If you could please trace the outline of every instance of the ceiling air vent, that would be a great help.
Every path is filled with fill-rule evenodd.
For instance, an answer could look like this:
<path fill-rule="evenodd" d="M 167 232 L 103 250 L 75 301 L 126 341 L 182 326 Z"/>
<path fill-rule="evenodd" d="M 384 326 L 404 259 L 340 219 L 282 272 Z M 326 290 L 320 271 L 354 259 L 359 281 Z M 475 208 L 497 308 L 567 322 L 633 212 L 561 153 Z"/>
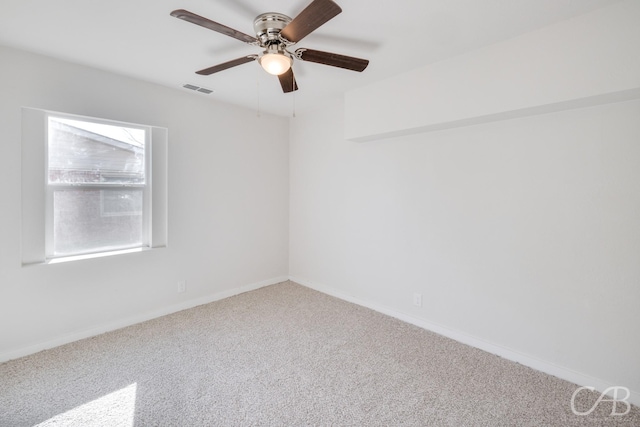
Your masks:
<path fill-rule="evenodd" d="M 184 84 L 183 87 L 187 89 L 199 92 L 206 94 L 210 94 L 214 91 L 212 90 L 207 88 L 201 87 L 195 85 L 189 84 Z"/>

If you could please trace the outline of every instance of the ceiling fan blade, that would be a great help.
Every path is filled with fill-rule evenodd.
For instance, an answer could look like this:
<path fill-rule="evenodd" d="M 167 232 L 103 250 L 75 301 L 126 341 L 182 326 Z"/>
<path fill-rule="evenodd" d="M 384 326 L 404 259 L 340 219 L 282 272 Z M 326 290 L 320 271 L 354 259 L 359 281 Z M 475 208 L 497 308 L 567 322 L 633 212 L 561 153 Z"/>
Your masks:
<path fill-rule="evenodd" d="M 295 51 L 295 57 L 302 60 L 341 68 L 354 71 L 361 72 L 368 66 L 369 62 L 368 60 L 332 53 L 309 49 L 300 48 Z"/>
<path fill-rule="evenodd" d="M 221 71 L 256 60 L 258 57 L 258 55 L 250 55 L 236 59 L 220 64 L 195 72 L 200 75 L 210 75 L 217 72 Z"/>
<path fill-rule="evenodd" d="M 296 43 L 343 11 L 333 0 L 314 0 L 279 33 L 281 37 L 293 43 Z"/>
<path fill-rule="evenodd" d="M 208 19 L 183 9 L 178 9 L 171 12 L 171 16 L 172 16 L 203 27 L 209 29 L 250 44 L 259 42 L 256 38 L 241 32 Z"/>
<path fill-rule="evenodd" d="M 291 68 L 288 71 L 278 76 L 283 92 L 286 93 L 292 92 L 298 90 L 298 88 L 293 71 Z"/>

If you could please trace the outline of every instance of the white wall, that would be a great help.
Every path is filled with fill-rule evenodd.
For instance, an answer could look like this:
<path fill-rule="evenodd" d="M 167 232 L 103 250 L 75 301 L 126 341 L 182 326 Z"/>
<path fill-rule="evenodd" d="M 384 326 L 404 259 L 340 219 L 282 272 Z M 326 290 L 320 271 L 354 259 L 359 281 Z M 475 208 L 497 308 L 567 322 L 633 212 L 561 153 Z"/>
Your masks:
<path fill-rule="evenodd" d="M 633 76 L 624 90 L 626 100 L 595 96 L 590 85 L 573 85 L 571 94 L 565 93 L 560 110 L 528 109 L 527 116 L 514 114 L 522 105 L 473 127 L 465 120 L 452 124 L 448 115 L 429 116 L 430 101 L 421 95 L 420 84 L 435 86 L 430 66 L 353 92 L 343 100 L 291 121 L 290 146 L 290 275 L 293 280 L 379 310 L 572 381 L 602 389 L 615 384 L 632 389 L 632 400 L 640 405 L 640 342 L 637 338 L 640 321 L 640 99 L 640 80 Z M 597 28 L 609 34 L 607 59 L 621 67 L 620 73 L 638 68 L 637 50 L 626 50 L 628 30 L 634 33 L 623 11 L 638 17 L 639 2 L 625 2 L 510 41 L 509 50 L 524 58 L 532 50 L 543 53 L 555 41 L 547 33 L 572 34 L 576 49 L 587 49 L 577 28 Z M 564 74 L 571 69 L 571 55 L 558 62 L 558 55 L 540 56 L 538 68 L 557 72 L 545 75 L 550 87 L 581 76 Z M 516 66 L 511 73 L 495 61 L 495 52 L 505 46 L 469 54 L 485 71 L 496 65 L 500 79 L 525 85 Z M 497 100 L 514 99 L 507 86 L 498 86 L 473 102 L 480 112 L 494 107 Z M 457 68 L 461 60 L 452 59 L 437 70 L 453 86 L 467 74 Z M 467 93 L 450 91 L 446 105 L 466 109 Z M 601 74 L 595 82 L 598 88 L 611 87 L 618 74 Z M 515 89 L 517 93 L 533 97 L 538 89 L 534 81 L 530 86 Z M 413 293 L 423 294 L 423 307 L 412 305 Z M 359 143 L 347 140 L 344 131 L 349 138 L 356 134 L 370 142 Z M 353 115 L 353 101 L 369 100 Z M 586 97 L 591 99 L 589 108 L 574 108 Z M 581 58 L 591 57 L 590 52 L 582 52 Z"/>
<path fill-rule="evenodd" d="M 258 118 L 254 112 L 132 79 L 15 50 L 0 47 L 0 161 L 2 165 L 0 225 L 0 361 L 54 345 L 183 308 L 240 291 L 286 279 L 288 272 L 288 120 L 266 115 Z M 169 226 L 168 247 L 144 252 L 68 263 L 22 267 L 20 256 L 20 184 L 21 110 L 24 106 L 164 127 L 169 129 Z M 187 293 L 177 294 L 178 280 L 187 280 Z"/>
<path fill-rule="evenodd" d="M 584 385 L 606 388 L 606 384 L 631 387 L 637 404 L 640 388 L 640 342 L 637 338 L 640 321 L 640 225 L 640 100 L 364 143 L 350 142 L 342 137 L 343 110 L 341 104 L 292 121 L 290 165 L 290 274 L 293 280 L 386 312 Z M 423 308 L 412 306 L 413 293 L 423 294 Z"/>

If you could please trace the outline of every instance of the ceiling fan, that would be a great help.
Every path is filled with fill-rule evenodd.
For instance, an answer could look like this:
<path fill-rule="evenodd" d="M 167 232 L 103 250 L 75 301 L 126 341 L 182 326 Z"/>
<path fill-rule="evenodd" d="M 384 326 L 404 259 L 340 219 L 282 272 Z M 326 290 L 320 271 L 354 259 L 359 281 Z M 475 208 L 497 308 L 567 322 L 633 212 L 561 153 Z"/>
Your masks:
<path fill-rule="evenodd" d="M 293 19 L 283 14 L 272 12 L 261 14 L 255 18 L 254 23 L 255 37 L 246 34 L 183 9 L 179 9 L 171 12 L 172 16 L 234 38 L 251 45 L 264 49 L 260 55 L 248 55 L 195 72 L 201 75 L 209 75 L 230 68 L 257 60 L 268 73 L 278 76 L 282 89 L 284 93 L 296 91 L 298 87 L 291 67 L 295 59 L 322 64 L 359 72 L 363 71 L 369 64 L 368 60 L 305 48 L 298 48 L 292 53 L 289 49 L 312 32 L 342 12 L 341 8 L 331 0 L 313 0 L 304 10 Z"/>

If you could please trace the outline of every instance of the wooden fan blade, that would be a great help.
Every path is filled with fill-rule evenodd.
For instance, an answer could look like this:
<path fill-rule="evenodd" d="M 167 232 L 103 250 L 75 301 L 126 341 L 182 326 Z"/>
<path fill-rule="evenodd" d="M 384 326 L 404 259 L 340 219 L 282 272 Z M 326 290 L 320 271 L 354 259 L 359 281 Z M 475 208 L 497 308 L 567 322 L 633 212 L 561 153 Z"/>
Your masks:
<path fill-rule="evenodd" d="M 369 64 L 368 60 L 347 56 L 326 52 L 302 48 L 300 48 L 295 51 L 296 58 L 306 61 L 313 62 L 359 72 L 364 71 Z"/>
<path fill-rule="evenodd" d="M 183 9 L 178 9 L 171 12 L 171 16 L 172 16 L 203 27 L 220 33 L 247 43 L 258 43 L 256 38 L 241 32 L 208 19 Z"/>
<path fill-rule="evenodd" d="M 220 64 L 195 72 L 200 75 L 210 75 L 217 72 L 221 71 L 256 60 L 258 57 L 258 55 L 250 55 L 236 59 Z"/>
<path fill-rule="evenodd" d="M 283 92 L 286 93 L 292 92 L 298 90 L 298 88 L 293 71 L 291 68 L 288 71 L 278 76 Z"/>
<path fill-rule="evenodd" d="M 279 33 L 281 37 L 293 43 L 296 43 L 343 11 L 333 0 L 314 0 Z"/>

